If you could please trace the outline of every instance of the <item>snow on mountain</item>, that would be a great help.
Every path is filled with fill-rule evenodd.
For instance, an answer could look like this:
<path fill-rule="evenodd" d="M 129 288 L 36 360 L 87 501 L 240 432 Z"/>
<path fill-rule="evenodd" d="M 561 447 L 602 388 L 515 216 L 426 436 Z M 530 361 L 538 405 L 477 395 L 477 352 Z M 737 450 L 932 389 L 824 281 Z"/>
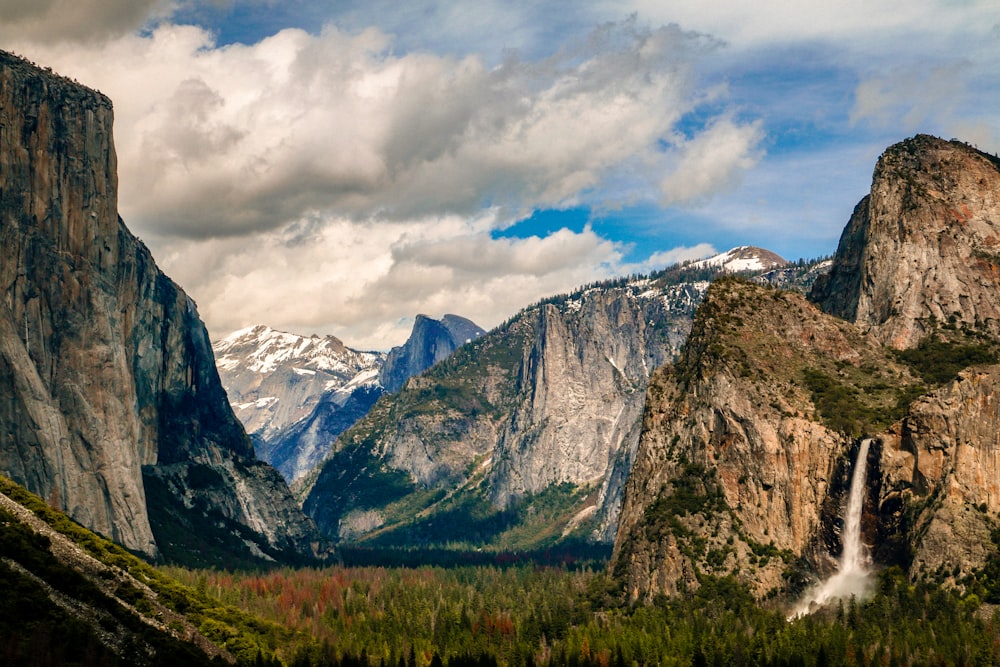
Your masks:
<path fill-rule="evenodd" d="M 754 246 L 739 246 L 723 253 L 704 259 L 693 262 L 688 266 L 694 268 L 717 267 L 726 272 L 733 273 L 748 271 L 756 271 L 767 270 L 787 264 L 785 260 L 773 252 Z"/>
<path fill-rule="evenodd" d="M 385 353 L 355 351 L 333 336 L 300 336 L 259 325 L 238 331 L 213 345 L 219 372 L 235 412 L 255 442 L 259 456 L 273 465 L 290 481 L 305 473 L 295 462 L 304 458 L 282 446 L 286 431 L 297 423 L 310 419 L 317 407 L 326 402 L 342 409 L 356 392 L 364 395 L 366 405 L 383 392 L 377 377 L 385 361 Z M 330 434 L 329 442 L 333 440 L 336 434 Z"/>
<path fill-rule="evenodd" d="M 259 325 L 238 331 L 213 345 L 217 367 L 235 413 L 253 439 L 258 456 L 274 466 L 290 482 L 295 481 L 322 460 L 339 434 L 365 415 L 382 394 L 398 390 L 409 377 L 420 373 L 449 355 L 464 343 L 479 337 L 485 332 L 473 322 L 455 315 L 445 315 L 440 321 L 421 315 L 416 318 L 413 331 L 405 344 L 386 353 L 355 351 L 333 336 L 300 336 Z"/>

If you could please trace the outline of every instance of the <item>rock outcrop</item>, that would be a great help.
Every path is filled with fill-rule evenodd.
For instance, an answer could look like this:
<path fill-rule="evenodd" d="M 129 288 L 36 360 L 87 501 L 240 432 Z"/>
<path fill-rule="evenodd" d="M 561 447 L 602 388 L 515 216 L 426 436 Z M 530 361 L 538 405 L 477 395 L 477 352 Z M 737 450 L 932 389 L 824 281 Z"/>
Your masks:
<path fill-rule="evenodd" d="M 811 296 L 825 311 L 852 322 L 894 348 L 911 348 L 942 323 L 952 322 L 1000 337 L 1000 299 L 996 298 L 1000 280 L 1000 160 L 957 141 L 946 141 L 923 134 L 890 147 L 880 158 L 874 172 L 871 193 L 857 205 L 840 241 L 829 276 L 817 282 Z"/>
<path fill-rule="evenodd" d="M 291 496 L 274 469 L 257 467 L 251 443 L 230 408 L 216 371 L 208 336 L 191 299 L 157 268 L 147 248 L 127 230 L 118 216 L 116 161 L 112 140 L 112 105 L 106 97 L 0 52 L 0 387 L 0 469 L 81 523 L 131 549 L 150 555 L 181 556 L 165 550 L 160 538 L 176 527 L 159 521 L 166 510 L 200 528 L 204 540 L 229 539 L 222 521 L 241 526 L 254 538 L 240 548 L 303 555 L 316 536 L 310 522 L 295 510 Z M 152 479 L 190 491 L 187 478 L 195 468 L 225 472 L 205 481 L 196 493 L 211 499 L 203 506 L 192 506 L 180 495 L 164 497 L 156 515 L 150 512 L 147 483 Z M 280 525 L 259 510 L 266 506 L 284 514 Z"/>
<path fill-rule="evenodd" d="M 875 169 L 871 194 L 859 202 L 842 237 L 829 274 L 817 280 L 810 294 L 826 314 L 788 294 L 737 283 L 715 284 L 698 313 L 694 330 L 677 365 L 658 371 L 648 390 L 642 437 L 627 489 L 613 562 L 614 571 L 635 599 L 697 586 L 701 576 L 735 574 L 760 594 L 794 587 L 828 571 L 839 548 L 839 513 L 858 438 L 870 436 L 868 487 L 862 513 L 862 537 L 877 565 L 901 565 L 914 577 L 927 576 L 956 584 L 998 556 L 993 538 L 1000 513 L 1000 413 L 995 396 L 1000 383 L 997 325 L 999 259 L 992 250 L 1000 238 L 1000 161 L 958 142 L 919 136 L 888 148 Z"/>
<path fill-rule="evenodd" d="M 591 286 L 528 308 L 426 373 L 410 380 L 396 396 L 383 398 L 367 417 L 339 439 L 336 452 L 305 485 L 304 508 L 323 530 L 346 539 L 457 541 L 512 545 L 501 535 L 517 526 L 517 547 L 573 536 L 611 542 L 617 526 L 621 495 L 635 452 L 647 382 L 653 369 L 674 358 L 690 330 L 692 314 L 719 267 L 675 268 L 652 277 Z"/>
<path fill-rule="evenodd" d="M 903 421 L 881 437 L 882 454 L 880 463 L 882 474 L 878 499 L 878 515 L 881 526 L 880 535 L 887 543 L 902 542 L 902 551 L 885 555 L 904 559 L 910 566 L 912 577 L 945 573 L 954 580 L 980 569 L 997 549 L 991 535 L 1000 525 L 1000 393 L 1000 366 L 975 366 L 963 372 L 953 381 L 916 401 Z"/>
<path fill-rule="evenodd" d="M 650 384 L 638 452 L 626 490 L 612 568 L 635 599 L 697 587 L 700 574 L 737 576 L 761 595 L 785 585 L 784 574 L 802 558 L 819 570 L 830 566 L 828 555 L 840 551 L 839 539 L 831 523 L 846 490 L 855 435 L 878 429 L 880 416 L 891 413 L 897 398 L 895 387 L 916 383 L 914 377 L 876 342 L 861 335 L 852 325 L 821 312 L 798 294 L 731 280 L 714 282 L 697 313 L 694 327 L 678 363 L 658 370 Z"/>
<path fill-rule="evenodd" d="M 451 355 L 454 351 L 463 345 L 481 337 L 486 332 L 470 320 L 451 314 L 444 315 L 440 321 L 418 314 L 415 319 L 413 328 L 408 339 L 402 346 L 394 347 L 388 354 L 379 375 L 379 382 L 389 394 L 400 390 L 409 378 L 419 374 Z"/>

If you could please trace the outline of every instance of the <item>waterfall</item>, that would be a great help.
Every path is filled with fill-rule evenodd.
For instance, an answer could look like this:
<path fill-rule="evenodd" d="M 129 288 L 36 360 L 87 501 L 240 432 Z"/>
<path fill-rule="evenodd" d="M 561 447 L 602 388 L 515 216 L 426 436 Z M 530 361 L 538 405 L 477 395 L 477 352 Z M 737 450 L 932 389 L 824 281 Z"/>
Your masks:
<path fill-rule="evenodd" d="M 861 540 L 861 520 L 864 501 L 867 489 L 867 456 L 871 439 L 863 439 L 860 445 L 851 480 L 848 499 L 844 514 L 844 525 L 842 535 L 842 550 L 838 572 L 811 590 L 797 606 L 789 618 L 794 618 L 809 613 L 814 605 L 822 605 L 831 600 L 839 598 L 862 597 L 868 592 L 869 584 L 870 563 L 867 548 Z"/>

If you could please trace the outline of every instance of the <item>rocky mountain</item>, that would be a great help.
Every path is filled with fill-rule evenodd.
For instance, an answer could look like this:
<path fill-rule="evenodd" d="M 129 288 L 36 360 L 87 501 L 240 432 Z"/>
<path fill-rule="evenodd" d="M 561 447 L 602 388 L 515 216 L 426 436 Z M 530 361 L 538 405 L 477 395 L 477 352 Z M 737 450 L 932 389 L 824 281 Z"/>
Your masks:
<path fill-rule="evenodd" d="M 710 267 L 719 269 L 723 272 L 728 273 L 756 272 L 767 271 L 787 265 L 787 261 L 770 251 L 754 246 L 740 246 L 711 257 L 691 262 L 688 266 L 692 268 L 701 268 Z"/>
<path fill-rule="evenodd" d="M 1000 254 L 1000 182 L 999 159 L 958 142 L 920 135 L 887 149 L 875 168 L 871 193 L 858 204 L 840 240 L 831 274 L 817 284 L 811 297 L 827 311 L 848 320 L 896 348 L 911 348 L 942 323 L 956 323 L 998 336 L 1000 332 L 1000 304 L 995 291 Z"/>
<path fill-rule="evenodd" d="M 136 552 L 183 561 L 195 547 L 206 562 L 221 563 L 242 559 L 306 557 L 317 538 L 313 525 L 300 512 L 279 474 L 255 458 L 251 443 L 230 408 L 216 370 L 208 337 L 192 300 L 156 267 L 151 254 L 118 218 L 116 161 L 112 138 L 112 106 L 107 97 L 0 52 L 0 306 L 0 470 L 85 525 Z"/>
<path fill-rule="evenodd" d="M 290 483 L 317 464 L 327 452 L 332 439 L 366 413 L 383 391 L 378 379 L 386 355 L 373 352 L 361 352 L 348 348 L 335 336 L 307 337 L 276 331 L 266 326 L 258 326 L 236 332 L 213 345 L 217 367 L 235 413 L 253 439 L 258 456 L 275 466 Z"/>
<path fill-rule="evenodd" d="M 461 345 L 482 335 L 483 330 L 469 320 L 455 315 L 445 315 L 440 321 L 418 314 L 408 341 L 387 353 L 358 351 L 348 348 L 336 337 L 301 336 L 277 331 L 260 325 L 236 332 L 213 345 L 220 375 L 236 414 L 252 437 L 259 457 L 277 468 L 289 483 L 298 480 L 322 460 L 337 436 L 364 416 L 382 394 L 397 391 L 410 376 L 420 373 L 448 356 Z"/>
<path fill-rule="evenodd" d="M 570 538 L 611 540 L 616 527 L 622 489 L 635 453 L 646 387 L 651 371 L 675 357 L 689 331 L 694 310 L 720 267 L 675 267 L 655 275 L 593 285 L 533 305 L 423 374 L 412 378 L 397 395 L 381 399 L 368 416 L 340 437 L 333 455 L 301 484 L 305 510 L 328 535 L 375 544 L 458 543 L 525 547 Z M 813 267 L 799 267 L 804 275 Z"/>
<path fill-rule="evenodd" d="M 998 523 L 997 489 L 1000 424 L 994 398 L 1000 369 L 991 313 L 996 304 L 998 265 L 981 249 L 1000 227 L 994 208 L 998 192 L 998 161 L 961 143 L 920 136 L 889 148 L 876 165 L 871 195 L 862 200 L 846 228 L 828 276 L 817 279 L 811 295 L 822 309 L 795 294 L 738 281 L 715 282 L 699 310 L 691 335 L 677 364 L 658 370 L 648 389 L 642 435 L 626 490 L 612 568 L 634 599 L 696 588 L 705 575 L 733 575 L 749 583 L 759 595 L 793 591 L 834 570 L 843 543 L 841 512 L 861 438 L 869 438 L 867 485 L 861 510 L 861 538 L 876 566 L 899 565 L 914 578 L 927 576 L 956 584 L 977 575 L 999 554 L 991 536 Z"/>
<path fill-rule="evenodd" d="M 401 346 L 395 347 L 389 352 L 379 375 L 379 381 L 388 393 L 398 392 L 407 380 L 445 359 L 461 346 L 481 337 L 486 331 L 469 320 L 456 315 L 446 314 L 439 322 L 424 315 L 417 315 L 409 339 Z"/>

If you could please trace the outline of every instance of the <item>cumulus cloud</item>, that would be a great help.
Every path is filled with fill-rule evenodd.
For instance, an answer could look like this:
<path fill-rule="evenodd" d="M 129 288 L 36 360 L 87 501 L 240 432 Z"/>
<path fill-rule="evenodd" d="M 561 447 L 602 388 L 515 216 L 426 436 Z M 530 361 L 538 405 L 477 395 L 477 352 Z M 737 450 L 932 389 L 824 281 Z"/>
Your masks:
<path fill-rule="evenodd" d="M 544 295 L 567 291 L 583 283 L 621 273 L 622 248 L 587 229 L 578 234 L 564 229 L 544 238 L 493 239 L 488 229 L 495 224 L 488 215 L 472 220 L 454 216 L 412 223 L 373 226 L 344 219 L 290 224 L 282 229 L 256 233 L 247 239 L 174 240 L 165 245 L 160 255 L 174 278 L 198 297 L 199 308 L 213 334 L 219 335 L 260 320 L 263 312 L 271 326 L 299 333 L 332 332 L 357 348 L 386 348 L 404 341 L 416 312 L 437 316 L 453 311 L 489 328 Z"/>
<path fill-rule="evenodd" d="M 657 175 L 692 165 L 700 135 L 663 150 L 680 119 L 706 102 L 693 70 L 718 44 L 674 26 L 647 28 L 634 19 L 603 25 L 543 57 L 529 58 L 510 53 L 494 65 L 479 57 L 395 51 L 393 37 L 373 28 L 350 34 L 331 25 L 318 34 L 287 28 L 253 45 L 217 45 L 208 30 L 164 22 L 154 29 L 84 45 L 23 42 L 22 54 L 108 93 L 115 103 L 121 210 L 126 222 L 149 243 L 163 268 L 195 297 L 212 332 L 220 334 L 260 321 L 296 332 L 332 332 L 356 346 L 385 347 L 403 340 L 414 314 L 456 312 L 489 327 L 541 297 L 601 278 L 654 266 L 624 264 L 627 249 L 587 229 L 524 239 L 495 238 L 491 233 L 540 208 L 606 204 L 623 194 L 655 202 Z M 743 136 L 743 149 L 729 155 L 718 152 L 701 178 L 685 185 L 688 197 L 708 196 L 746 166 L 759 131 L 727 117 L 705 127 L 705 147 Z"/>
<path fill-rule="evenodd" d="M 0 25 L 0 39 L 5 41 L 26 39 L 46 43 L 68 40 L 75 42 L 97 42 L 131 32 L 158 16 L 170 14 L 173 4 L 170 0 L 4 0 Z"/>
<path fill-rule="evenodd" d="M 89 50 L 42 49 L 47 64 L 101 89 L 116 101 L 122 211 L 135 226 L 159 235 L 189 238 L 236 235 L 279 228 L 288 222 L 316 212 L 358 220 L 405 221 L 440 215 L 474 215 L 485 207 L 502 210 L 508 221 L 540 207 L 558 207 L 606 199 L 605 184 L 624 180 L 645 181 L 646 173 L 666 170 L 672 157 L 657 147 L 680 118 L 703 100 L 693 88 L 691 65 L 715 43 L 674 26 L 643 28 L 634 20 L 606 25 L 548 57 L 530 62 L 511 56 L 493 68 L 474 55 L 460 58 L 419 52 L 395 55 L 390 38 L 375 29 L 349 35 L 331 26 L 317 36 L 287 29 L 254 45 L 216 48 L 209 33 L 197 28 L 164 24 L 147 36 L 132 35 Z M 747 162 L 745 153 L 726 166 L 720 153 L 715 169 L 730 175 Z M 754 135 L 730 119 L 723 127 L 743 136 Z M 709 191 L 719 183 L 705 179 Z M 709 130 L 718 136 L 723 125 Z"/>
<path fill-rule="evenodd" d="M 754 166 L 764 154 L 759 145 L 764 135 L 760 123 L 739 124 L 728 118 L 721 118 L 708 126 L 706 130 L 690 139 L 679 142 L 680 152 L 675 168 L 662 179 L 660 186 L 665 204 L 684 204 L 698 202 L 719 191 L 730 187 L 739 179 L 743 172 Z"/>

